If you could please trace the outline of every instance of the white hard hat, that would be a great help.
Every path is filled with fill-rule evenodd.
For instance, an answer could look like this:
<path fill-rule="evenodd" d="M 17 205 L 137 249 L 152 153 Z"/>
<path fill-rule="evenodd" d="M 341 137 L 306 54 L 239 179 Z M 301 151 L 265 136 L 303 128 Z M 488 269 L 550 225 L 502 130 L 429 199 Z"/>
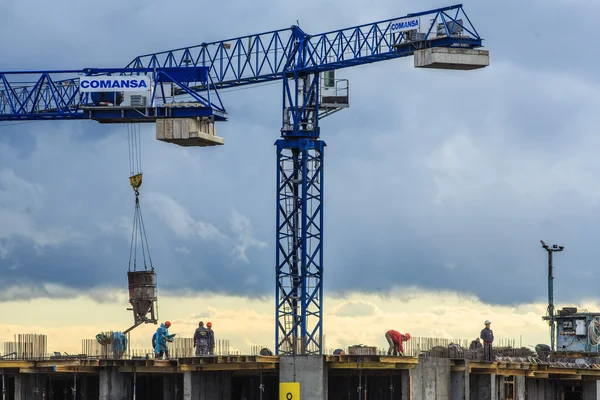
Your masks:
<path fill-rule="evenodd" d="M 491 324 L 491 321 L 487 320 L 486 320 L 484 324 L 484 325 Z"/>

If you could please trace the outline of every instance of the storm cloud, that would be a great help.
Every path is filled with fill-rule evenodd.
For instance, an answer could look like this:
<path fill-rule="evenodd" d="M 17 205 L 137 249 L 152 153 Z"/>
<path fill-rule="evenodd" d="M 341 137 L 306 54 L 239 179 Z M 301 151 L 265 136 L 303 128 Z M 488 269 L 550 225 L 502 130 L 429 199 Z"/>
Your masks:
<path fill-rule="evenodd" d="M 598 248 L 595 244 L 600 196 L 600 163 L 596 155 L 600 88 L 595 67 L 599 57 L 581 37 L 591 37 L 599 5 L 583 2 L 506 1 L 501 3 L 473 2 L 464 7 L 491 52 L 491 67 L 469 72 L 415 70 L 410 58 L 340 70 L 337 77 L 350 79 L 351 107 L 321 122 L 322 138 L 326 141 L 325 214 L 325 293 L 363 292 L 380 293 L 407 286 L 472 294 L 490 303 L 515 304 L 543 299 L 545 292 L 545 254 L 538 243 L 540 239 L 567 247 L 556 259 L 556 297 L 561 302 L 575 302 L 593 293 Z M 217 148 L 182 148 L 154 140 L 153 125 L 142 126 L 144 183 L 140 192 L 152 258 L 161 289 L 199 292 L 205 291 L 248 296 L 270 296 L 275 288 L 275 141 L 280 132 L 281 86 L 273 84 L 222 93 L 230 120 L 216 128 L 227 144 Z M 53 284 L 76 291 L 126 286 L 134 194 L 129 186 L 126 127 L 80 122 L 0 123 L 0 279 L 14 294 L 15 298 L 44 297 Z M 381 2 L 373 5 L 358 1 L 307 2 L 300 8 L 268 0 L 237 3 L 224 14 L 219 3 L 179 2 L 186 9 L 168 29 L 155 29 L 157 10 L 163 9 L 158 1 L 126 4 L 111 0 L 98 7 L 61 0 L 52 3 L 25 1 L 2 5 L 7 18 L 0 27 L 0 35 L 11 39 L 0 62 L 0 70 L 123 66 L 140 54 L 290 26 L 298 21 L 306 32 L 315 33 L 388 18 L 439 6 L 435 1 Z M 567 10 L 576 6 L 579 17 L 567 36 L 547 27 L 559 25 Z M 329 8 L 337 12 L 312 13 Z"/>

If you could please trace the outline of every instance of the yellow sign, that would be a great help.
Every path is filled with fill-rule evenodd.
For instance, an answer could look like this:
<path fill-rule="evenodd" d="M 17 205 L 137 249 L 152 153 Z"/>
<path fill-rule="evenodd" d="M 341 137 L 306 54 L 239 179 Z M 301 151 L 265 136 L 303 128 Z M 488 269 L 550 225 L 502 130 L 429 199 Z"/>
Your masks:
<path fill-rule="evenodd" d="M 300 382 L 281 382 L 279 389 L 279 400 L 300 400 Z"/>

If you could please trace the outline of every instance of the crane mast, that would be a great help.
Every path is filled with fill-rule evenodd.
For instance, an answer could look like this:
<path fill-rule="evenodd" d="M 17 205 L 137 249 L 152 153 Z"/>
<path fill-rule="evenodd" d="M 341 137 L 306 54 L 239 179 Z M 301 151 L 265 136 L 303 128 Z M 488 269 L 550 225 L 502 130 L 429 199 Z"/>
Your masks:
<path fill-rule="evenodd" d="M 0 121 L 14 120 L 91 119 L 101 122 L 157 122 L 157 139 L 181 145 L 212 145 L 224 143 L 214 133 L 214 122 L 228 120 L 218 92 L 220 89 L 258 84 L 278 80 L 282 81 L 282 123 L 279 139 L 275 141 L 277 187 L 275 285 L 276 318 L 275 339 L 276 354 L 323 354 L 323 290 L 324 142 L 320 138 L 319 120 L 349 106 L 347 81 L 335 78 L 334 70 L 414 55 L 414 67 L 437 69 L 470 70 L 489 66 L 489 56 L 487 50 L 477 50 L 483 41 L 460 4 L 367 24 L 311 35 L 294 26 L 284 29 L 138 56 L 123 68 L 48 71 L 0 72 Z M 153 88 L 146 93 L 147 102 L 142 104 L 131 95 L 129 103 L 102 105 L 81 87 L 82 77 L 122 76 L 133 77 L 147 75 Z M 32 85 L 16 87 L 10 81 L 23 81 L 24 76 L 31 79 Z M 116 100 L 114 93 L 121 89 L 108 92 L 105 98 Z M 165 96 L 164 84 L 171 88 Z M 203 136 L 192 129 L 206 131 Z"/>

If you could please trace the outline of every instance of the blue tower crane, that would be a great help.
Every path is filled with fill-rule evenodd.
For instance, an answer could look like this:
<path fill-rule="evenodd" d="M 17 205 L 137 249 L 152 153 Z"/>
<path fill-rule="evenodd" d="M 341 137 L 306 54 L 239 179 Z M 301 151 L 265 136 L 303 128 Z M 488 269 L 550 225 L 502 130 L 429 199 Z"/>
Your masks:
<path fill-rule="evenodd" d="M 218 93 L 220 89 L 281 80 L 283 104 L 280 138 L 275 142 L 277 155 L 276 278 L 276 314 L 275 341 L 277 354 L 323 354 L 323 292 L 324 142 L 320 138 L 319 120 L 349 106 L 347 81 L 335 78 L 334 70 L 414 55 L 414 67 L 471 70 L 489 65 L 489 52 L 479 49 L 483 41 L 460 4 L 381 21 L 313 35 L 305 33 L 298 26 L 135 57 L 125 68 L 0 72 L 0 121 L 90 119 L 104 123 L 157 122 L 157 139 L 182 145 L 214 145 L 223 143 L 192 130 L 199 123 L 214 136 L 214 121 L 227 121 L 227 114 Z M 32 86 L 18 86 L 10 82 L 32 81 Z M 175 120 L 184 120 L 190 123 L 176 125 Z M 144 82 L 144 91 L 140 94 L 140 82 Z"/>

